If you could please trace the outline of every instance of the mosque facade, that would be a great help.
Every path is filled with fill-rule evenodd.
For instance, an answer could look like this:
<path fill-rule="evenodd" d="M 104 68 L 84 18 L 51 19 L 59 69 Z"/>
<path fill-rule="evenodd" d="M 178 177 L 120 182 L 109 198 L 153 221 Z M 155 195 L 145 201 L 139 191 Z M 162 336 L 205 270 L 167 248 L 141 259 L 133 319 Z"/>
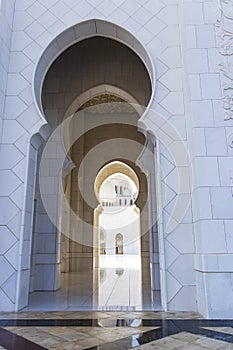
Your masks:
<path fill-rule="evenodd" d="M 232 318 L 233 312 L 233 59 L 233 4 L 231 0 L 40 0 L 1 0 L 0 9 L 0 267 L 0 311 L 20 311 L 29 305 L 30 294 L 37 292 L 56 291 L 63 287 L 61 275 L 86 271 L 91 284 L 99 285 L 94 276 L 104 249 L 101 220 L 104 210 L 111 211 L 114 206 L 125 207 L 137 217 L 137 235 L 141 257 L 142 289 L 149 290 L 152 310 L 197 312 L 207 318 Z M 124 254 L 123 235 L 113 240 L 112 254 Z M 109 179 L 115 174 L 121 174 L 122 182 L 116 188 Z M 100 191 L 107 180 L 111 189 L 111 196 Z M 127 226 L 120 216 L 115 221 Z M 124 232 L 116 229 L 115 236 Z M 131 190 L 127 189 L 129 182 L 133 184 Z"/>

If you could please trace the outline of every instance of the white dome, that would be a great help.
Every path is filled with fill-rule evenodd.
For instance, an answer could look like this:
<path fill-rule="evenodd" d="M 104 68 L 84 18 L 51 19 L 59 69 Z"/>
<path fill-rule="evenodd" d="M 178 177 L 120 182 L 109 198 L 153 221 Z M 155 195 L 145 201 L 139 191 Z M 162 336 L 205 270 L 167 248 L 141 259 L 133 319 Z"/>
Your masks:
<path fill-rule="evenodd" d="M 120 180 L 117 184 L 118 186 L 122 188 L 122 195 L 127 196 L 132 196 L 133 192 L 133 189 L 131 184 L 129 180 L 128 179 L 126 180 Z"/>
<path fill-rule="evenodd" d="M 103 200 L 115 201 L 116 199 L 116 194 L 114 184 L 110 181 L 108 180 L 104 182 L 100 189 L 100 199 Z"/>

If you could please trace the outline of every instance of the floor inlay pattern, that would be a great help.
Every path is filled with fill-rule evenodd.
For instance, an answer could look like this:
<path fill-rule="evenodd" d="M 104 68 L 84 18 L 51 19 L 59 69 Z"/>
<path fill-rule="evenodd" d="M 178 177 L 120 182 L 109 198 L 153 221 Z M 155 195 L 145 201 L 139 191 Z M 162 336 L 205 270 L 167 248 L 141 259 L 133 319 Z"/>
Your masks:
<path fill-rule="evenodd" d="M 78 313 L 70 313 L 56 314 L 57 318 L 51 318 L 55 313 L 46 318 L 44 313 L 37 317 L 34 313 L 22 318 L 20 314 L 14 314 L 15 317 L 9 318 L 7 314 L 0 314 L 0 346 L 7 350 L 23 350 L 27 349 L 38 350 L 46 349 L 57 350 L 106 350 L 149 349 L 158 349 L 162 350 L 169 349 L 205 350 L 212 349 L 222 350 L 233 349 L 233 320 L 207 320 L 201 319 L 198 315 L 192 314 L 195 318 L 191 319 L 187 317 L 189 314 L 172 314 L 176 318 L 170 318 L 170 314 L 149 312 L 122 313 L 105 313 L 103 318 L 103 313 L 80 313 L 77 319 Z M 96 318 L 90 318 L 95 315 Z"/>
<path fill-rule="evenodd" d="M 19 336 L 13 332 L 11 332 L 2 328 L 0 328 L 0 344 L 4 346 L 2 349 L 11 350 L 37 350 L 44 350 L 48 348 L 44 348 L 37 344 L 23 337 Z"/>

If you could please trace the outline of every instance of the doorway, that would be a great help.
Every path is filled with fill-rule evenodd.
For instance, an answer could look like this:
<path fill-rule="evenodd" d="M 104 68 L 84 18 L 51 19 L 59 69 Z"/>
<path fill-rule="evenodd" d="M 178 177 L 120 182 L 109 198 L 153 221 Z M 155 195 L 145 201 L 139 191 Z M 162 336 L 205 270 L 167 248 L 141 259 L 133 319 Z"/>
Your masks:
<path fill-rule="evenodd" d="M 35 212 L 35 222 L 32 251 L 30 301 L 30 307 L 43 309 L 50 308 L 54 310 L 65 309 L 92 309 L 97 307 L 93 301 L 96 292 L 95 275 L 95 268 L 100 268 L 95 262 L 95 247 L 93 250 L 93 211 L 98 204 L 94 192 L 94 180 L 103 165 L 113 160 L 124 161 L 136 171 L 139 178 L 141 189 L 138 199 L 141 203 L 141 207 L 145 209 L 142 214 L 141 227 L 142 237 L 140 241 L 141 247 L 141 268 L 143 272 L 141 276 L 143 288 L 142 303 L 142 308 L 148 303 L 144 300 L 152 300 L 150 260 L 152 252 L 150 248 L 151 231 L 149 221 L 150 204 L 147 200 L 149 196 L 147 175 L 137 166 L 137 160 L 146 145 L 146 138 L 138 129 L 137 124 L 141 114 L 129 103 L 136 100 L 146 106 L 150 98 L 151 90 L 150 79 L 144 64 L 134 52 L 122 44 L 111 39 L 100 37 L 93 37 L 74 45 L 65 51 L 53 64 L 48 72 L 44 82 L 42 97 L 44 112 L 50 125 L 54 130 L 66 117 L 69 106 L 78 106 L 74 114 L 75 118 L 70 134 L 82 129 L 82 134 L 66 152 L 75 167 L 63 178 L 63 191 L 71 209 L 85 224 L 85 229 L 76 226 L 70 217 L 69 209 L 57 210 L 57 216 L 55 225 L 51 223 L 47 214 L 40 202 L 40 189 L 37 181 L 35 194 L 37 205 Z M 126 206 L 132 209 L 135 199 L 124 196 L 123 185 L 118 188 L 120 197 L 118 203 L 120 207 Z M 116 59 L 125 69 L 115 70 L 113 75 L 111 70 Z M 123 234 L 123 246 L 118 244 L 118 252 L 123 252 L 124 257 L 126 250 L 125 239 Z M 39 171 L 40 161 L 45 143 L 38 154 L 37 180 Z M 87 99 L 81 105 L 75 102 L 83 93 Z M 112 201 L 105 200 L 106 208 L 112 208 Z M 107 250 L 105 235 L 105 241 L 102 246 L 102 252 Z M 60 225 L 56 223 L 65 221 L 67 225 L 64 230 L 64 224 Z M 132 74 L 132 66 L 138 74 Z M 132 95 L 132 100 L 128 102 L 127 97 Z M 115 71 L 118 71 L 118 79 L 116 79 Z M 99 92 L 104 85 L 104 92 Z M 42 275 L 50 278 L 41 279 Z M 96 50 L 101 46 L 104 50 Z M 100 119 L 99 125 L 94 124 Z M 50 247 L 53 253 L 51 261 L 51 254 Z M 150 310 L 154 306 L 150 303 Z M 105 52 L 104 57 L 100 52 Z M 132 89 L 137 85 L 137 90 Z M 92 63 L 95 56 L 95 64 Z M 52 167 L 50 160 L 48 165 Z M 114 247 L 116 253 L 116 241 Z M 98 52 L 97 56 L 92 53 Z M 86 128 L 87 124 L 92 127 Z M 65 215 L 68 219 L 64 220 Z"/>
<path fill-rule="evenodd" d="M 125 163 L 118 161 L 108 163 L 97 176 L 95 183 L 97 197 L 102 209 L 99 219 L 100 250 L 99 261 L 99 271 L 98 306 L 103 310 L 142 310 L 142 300 L 141 239 L 140 210 L 135 203 L 138 197 L 140 189 L 139 181 L 135 172 Z M 101 254 L 103 241 L 103 231 L 105 239 L 105 255 Z M 104 180 L 103 176 L 104 172 L 111 174 Z M 105 278 L 101 280 L 103 273 Z M 99 188 L 99 193 L 96 189 Z"/>

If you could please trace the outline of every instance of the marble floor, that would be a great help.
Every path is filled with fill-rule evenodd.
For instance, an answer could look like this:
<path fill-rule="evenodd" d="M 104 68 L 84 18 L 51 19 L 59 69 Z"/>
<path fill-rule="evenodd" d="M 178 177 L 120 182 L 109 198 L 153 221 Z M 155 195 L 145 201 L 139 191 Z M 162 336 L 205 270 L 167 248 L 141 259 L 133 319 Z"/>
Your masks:
<path fill-rule="evenodd" d="M 92 271 L 85 271 L 77 273 L 71 273 L 61 274 L 61 288 L 55 292 L 35 292 L 30 295 L 29 304 L 25 311 L 79 311 L 83 310 L 88 311 L 93 310 L 114 311 L 131 311 L 154 310 L 160 310 L 160 296 L 155 294 L 155 300 L 153 301 L 149 285 L 142 288 L 142 282 L 140 256 L 117 256 L 100 256 L 100 267 L 94 271 L 94 276 Z"/>
<path fill-rule="evenodd" d="M 135 257 L 129 261 L 124 257 L 114 257 L 109 260 L 102 258 L 100 262 L 100 267 L 94 276 L 92 271 L 81 273 L 63 274 L 62 288 L 56 292 L 39 292 L 31 294 L 29 307 L 17 313 L 0 313 L 0 350 L 105 350 L 152 349 L 167 350 L 171 349 L 204 350 L 212 349 L 221 350 L 233 349 L 233 320 L 204 320 L 198 313 L 168 313 L 155 311 L 159 304 L 159 295 L 157 303 L 152 301 L 150 290 L 143 286 L 139 260 Z"/>
<path fill-rule="evenodd" d="M 39 312 L 21 312 L 19 313 L 0 313 L 0 350 L 4 349 L 9 350 L 41 350 L 45 349 L 58 350 L 123 350 L 132 349 L 167 350 L 173 349 L 190 350 L 208 350 L 212 349 L 221 350 L 233 349 L 233 320 L 206 320 L 201 318 L 199 314 L 191 313 L 130 312 L 49 312 L 45 313 Z"/>

